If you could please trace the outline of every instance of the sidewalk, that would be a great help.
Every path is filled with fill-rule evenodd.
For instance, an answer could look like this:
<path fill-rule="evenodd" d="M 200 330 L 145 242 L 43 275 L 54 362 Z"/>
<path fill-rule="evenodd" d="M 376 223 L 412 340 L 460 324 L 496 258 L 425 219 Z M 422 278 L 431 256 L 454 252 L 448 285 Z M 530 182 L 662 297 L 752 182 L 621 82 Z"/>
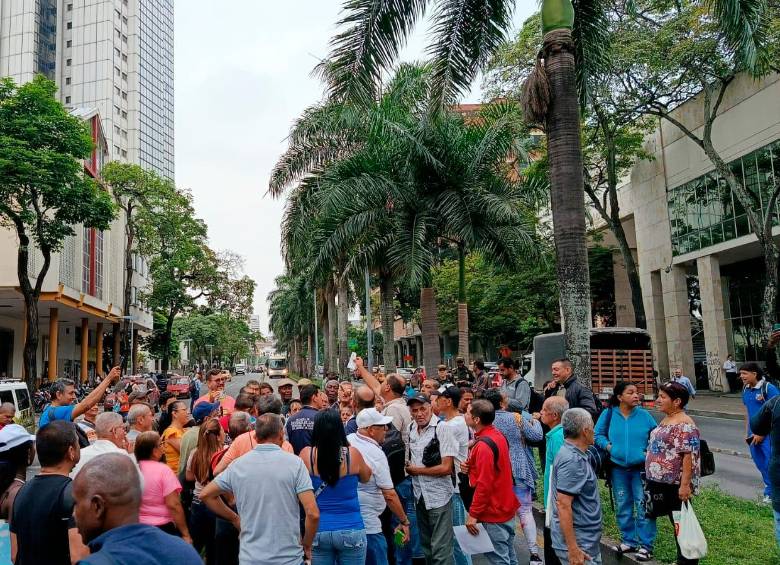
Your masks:
<path fill-rule="evenodd" d="M 688 403 L 686 408 L 686 412 L 692 415 L 740 420 L 744 419 L 744 409 L 741 398 L 741 393 L 723 393 L 703 390 L 697 392 L 696 398 Z"/>

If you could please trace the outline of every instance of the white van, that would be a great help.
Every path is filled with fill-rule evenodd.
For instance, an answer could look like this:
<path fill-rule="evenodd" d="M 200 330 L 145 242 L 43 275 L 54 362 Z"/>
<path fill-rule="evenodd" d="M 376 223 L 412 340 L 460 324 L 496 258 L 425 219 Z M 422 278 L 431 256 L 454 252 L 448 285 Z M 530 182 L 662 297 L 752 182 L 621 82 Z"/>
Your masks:
<path fill-rule="evenodd" d="M 239 363 L 234 366 L 234 371 L 236 375 L 242 374 L 241 375 L 247 374 L 246 373 L 246 364 L 240 363 Z"/>
<path fill-rule="evenodd" d="M 0 403 L 12 403 L 16 408 L 15 422 L 22 425 L 31 432 L 34 432 L 35 424 L 34 412 L 31 399 L 27 385 L 24 381 L 16 379 L 2 379 L 0 382 Z"/>

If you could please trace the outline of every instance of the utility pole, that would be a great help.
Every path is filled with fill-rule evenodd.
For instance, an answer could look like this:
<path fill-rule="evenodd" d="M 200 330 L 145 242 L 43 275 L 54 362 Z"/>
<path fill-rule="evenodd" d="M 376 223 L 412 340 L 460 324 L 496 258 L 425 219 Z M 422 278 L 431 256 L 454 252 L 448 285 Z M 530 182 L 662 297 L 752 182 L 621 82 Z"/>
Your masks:
<path fill-rule="evenodd" d="M 366 267 L 365 274 L 366 311 L 367 339 L 367 350 L 368 366 L 369 372 L 373 367 L 373 343 L 372 320 L 370 293 L 371 289 L 370 284 L 370 275 L 368 267 Z"/>

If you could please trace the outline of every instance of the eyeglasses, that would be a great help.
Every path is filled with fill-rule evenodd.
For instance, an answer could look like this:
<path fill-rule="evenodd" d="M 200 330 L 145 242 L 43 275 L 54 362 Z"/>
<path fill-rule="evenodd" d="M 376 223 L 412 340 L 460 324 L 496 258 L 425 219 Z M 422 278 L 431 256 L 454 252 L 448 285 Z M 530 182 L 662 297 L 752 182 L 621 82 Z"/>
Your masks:
<path fill-rule="evenodd" d="M 222 378 L 220 379 L 215 379 L 215 382 L 220 383 L 224 383 L 228 380 L 226 378 Z"/>

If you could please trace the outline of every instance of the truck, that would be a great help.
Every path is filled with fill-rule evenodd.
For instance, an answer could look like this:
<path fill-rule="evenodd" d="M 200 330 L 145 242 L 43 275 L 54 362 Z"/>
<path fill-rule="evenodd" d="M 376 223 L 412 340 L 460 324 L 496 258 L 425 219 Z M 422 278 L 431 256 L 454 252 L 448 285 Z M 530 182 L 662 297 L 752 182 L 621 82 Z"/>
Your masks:
<path fill-rule="evenodd" d="M 613 392 L 614 385 L 619 381 L 624 380 L 636 385 L 644 406 L 651 406 L 654 401 L 659 385 L 653 366 L 651 339 L 647 331 L 639 328 L 623 327 L 608 327 L 590 329 L 592 389 L 604 404 Z M 531 357 L 531 368 L 524 376 L 534 387 L 538 391 L 543 390 L 544 385 L 552 379 L 551 366 L 554 360 L 566 357 L 565 338 L 563 333 L 542 334 L 535 337 Z"/>

